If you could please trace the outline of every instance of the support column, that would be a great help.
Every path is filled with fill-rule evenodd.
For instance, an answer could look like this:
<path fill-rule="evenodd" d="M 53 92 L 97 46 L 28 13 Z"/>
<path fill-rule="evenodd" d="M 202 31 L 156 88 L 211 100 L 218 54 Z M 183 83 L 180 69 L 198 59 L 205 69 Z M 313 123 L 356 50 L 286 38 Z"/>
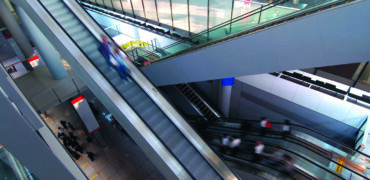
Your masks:
<path fill-rule="evenodd" d="M 9 31 L 12 35 L 18 46 L 22 52 L 25 58 L 27 59 L 32 57 L 34 53 L 32 47 L 23 33 L 17 23 L 9 9 L 4 0 L 0 0 L 0 16 L 5 25 Z M 23 64 L 27 70 L 33 70 L 32 66 L 28 63 Z M 25 60 L 20 57 L 21 59 L 19 60 Z"/>
<path fill-rule="evenodd" d="M 83 180 L 87 179 L 78 165 L 68 154 L 61 144 L 50 129 L 46 125 L 27 100 L 6 71 L 2 68 L 0 68 L 0 113 L 2 116 L 0 119 L 0 142 L 24 165 L 40 179 L 79 179 Z"/>
<path fill-rule="evenodd" d="M 225 117 L 229 117 L 230 102 L 231 98 L 232 87 L 234 83 L 234 78 L 224 78 L 226 79 L 222 79 L 220 95 L 219 108 Z"/>
<path fill-rule="evenodd" d="M 61 60 L 61 56 L 60 55 L 49 41 L 41 32 L 39 29 L 32 20 L 25 12 L 21 7 L 15 5 L 14 7 L 18 15 L 22 22 L 25 26 L 28 31 L 30 36 L 36 47 L 39 53 L 44 61 L 50 72 L 53 78 L 57 80 L 65 78 L 67 76 L 67 72 L 65 69 Z"/>

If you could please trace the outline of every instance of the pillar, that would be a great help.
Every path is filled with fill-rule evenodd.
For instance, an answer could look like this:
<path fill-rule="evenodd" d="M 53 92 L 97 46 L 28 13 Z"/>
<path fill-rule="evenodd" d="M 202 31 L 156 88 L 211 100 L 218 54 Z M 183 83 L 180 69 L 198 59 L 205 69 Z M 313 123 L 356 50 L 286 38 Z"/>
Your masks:
<path fill-rule="evenodd" d="M 32 20 L 25 12 L 22 8 L 18 6 L 14 6 L 15 9 L 18 15 L 25 27 L 28 31 L 30 36 L 36 47 L 40 55 L 44 61 L 47 67 L 53 78 L 57 80 L 65 78 L 67 75 L 67 73 L 61 60 L 61 57 L 54 47 L 49 41 L 42 33 L 40 30 Z"/>
<path fill-rule="evenodd" d="M 25 58 L 27 59 L 33 56 L 34 53 L 32 47 L 23 33 L 17 23 L 9 9 L 4 0 L 0 0 L 0 16 L 3 22 L 9 31 L 12 35 L 16 43 L 22 52 Z M 23 64 L 27 70 L 33 70 L 32 66 L 26 61 L 25 62 L 27 63 L 23 63 Z M 22 60 L 25 60 L 21 57 L 18 57 Z"/>
<path fill-rule="evenodd" d="M 222 79 L 220 94 L 219 108 L 225 117 L 229 117 L 230 102 L 231 98 L 232 87 L 234 83 L 234 78 L 232 77 L 233 78 L 228 78 Z"/>

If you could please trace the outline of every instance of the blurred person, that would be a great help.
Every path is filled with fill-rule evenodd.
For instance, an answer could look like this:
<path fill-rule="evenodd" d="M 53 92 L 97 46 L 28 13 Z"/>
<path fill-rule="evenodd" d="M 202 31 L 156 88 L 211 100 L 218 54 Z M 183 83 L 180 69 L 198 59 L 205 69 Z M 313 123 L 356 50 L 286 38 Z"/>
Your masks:
<path fill-rule="evenodd" d="M 256 144 L 255 148 L 254 149 L 253 160 L 254 162 L 258 162 L 262 160 L 263 153 L 264 149 L 264 145 L 261 141 L 257 141 Z"/>
<path fill-rule="evenodd" d="M 286 119 L 285 118 L 284 124 L 282 126 L 282 138 L 284 138 L 291 134 L 291 132 L 290 121 Z"/>
<path fill-rule="evenodd" d="M 101 37 L 101 42 L 99 47 L 99 51 L 100 51 L 106 60 L 108 65 L 111 69 L 113 69 L 113 65 L 111 61 L 111 54 L 112 56 L 111 50 L 110 43 L 107 38 L 103 35 Z"/>
<path fill-rule="evenodd" d="M 73 125 L 69 122 L 67 124 L 69 128 L 71 128 L 72 131 L 75 131 L 75 129 Z"/>
<path fill-rule="evenodd" d="M 241 130 L 242 138 L 245 138 L 247 134 L 247 132 L 251 129 L 252 125 L 252 124 L 246 121 L 244 122 L 242 122 L 240 129 Z"/>
<path fill-rule="evenodd" d="M 88 154 L 88 158 L 92 161 L 94 161 L 95 157 L 95 154 L 92 152 L 85 152 Z"/>
<path fill-rule="evenodd" d="M 126 81 L 130 81 L 128 77 L 129 72 L 128 71 L 126 66 L 123 60 L 120 50 L 117 47 L 114 51 L 113 56 L 116 61 L 116 63 L 114 65 L 120 76 L 122 80 Z"/>
<path fill-rule="evenodd" d="M 271 164 L 276 165 L 281 161 L 282 161 L 285 153 L 285 151 L 279 148 L 281 147 L 277 145 L 274 148 L 275 150 L 273 154 L 273 155 L 270 160 L 271 160 Z"/>
<path fill-rule="evenodd" d="M 230 138 L 228 135 L 224 134 L 221 138 L 220 151 L 220 153 L 225 153 L 227 150 L 229 146 L 228 146 Z"/>
<path fill-rule="evenodd" d="M 64 130 L 60 127 L 58 127 L 58 132 L 57 137 L 60 138 L 64 136 L 65 136 Z"/>
<path fill-rule="evenodd" d="M 62 120 L 60 120 L 60 122 L 64 129 L 68 129 L 67 124 L 66 126 L 66 121 Z"/>
<path fill-rule="evenodd" d="M 238 152 L 240 143 L 241 143 L 241 139 L 237 136 L 233 136 L 233 139 L 231 143 L 230 144 L 231 155 L 234 156 L 236 156 Z"/>
<path fill-rule="evenodd" d="M 263 137 L 265 135 L 269 128 L 270 130 L 272 127 L 271 123 L 266 117 L 262 117 L 260 123 L 260 133 Z"/>
<path fill-rule="evenodd" d="M 289 175 L 293 175 L 294 173 L 295 164 L 295 160 L 291 157 L 289 155 L 285 154 L 284 157 L 285 166 L 284 167 L 284 171 L 286 171 Z"/>

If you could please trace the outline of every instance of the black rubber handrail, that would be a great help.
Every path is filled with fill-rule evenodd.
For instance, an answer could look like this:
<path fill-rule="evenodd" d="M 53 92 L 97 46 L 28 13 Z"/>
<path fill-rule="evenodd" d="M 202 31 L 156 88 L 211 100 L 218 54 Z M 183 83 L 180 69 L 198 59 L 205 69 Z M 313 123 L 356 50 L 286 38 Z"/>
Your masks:
<path fill-rule="evenodd" d="M 281 149 L 283 149 L 288 152 L 290 152 L 301 158 L 306 160 L 307 161 L 324 170 L 338 177 L 343 178 L 333 172 L 318 164 L 305 157 L 290 150 L 286 149 L 285 149 L 281 147 Z M 351 169 L 336 162 L 320 154 L 317 154 L 320 156 L 330 161 L 335 164 L 343 167 L 349 171 L 358 175 L 366 179 L 367 177 Z M 279 138 L 269 137 L 267 138 L 277 139 L 285 141 L 289 141 L 290 140 L 286 140 Z M 223 135 L 218 135 L 207 133 L 209 135 L 221 137 Z M 246 141 L 242 139 L 242 142 L 248 143 L 252 143 L 254 142 Z M 310 149 L 303 146 L 301 147 L 303 147 L 315 153 L 317 153 Z M 225 131 L 230 132 L 234 132 L 226 129 L 223 130 Z M 298 144 L 292 141 L 289 142 L 299 145 Z M 273 145 L 268 145 L 267 143 L 267 146 L 269 146 L 273 147 Z M 204 133 L 199 133 L 202 134 L 206 134 Z M 260 136 L 258 135 L 253 135 L 256 136 Z"/>
<path fill-rule="evenodd" d="M 337 144 L 349 150 L 355 152 L 353 153 L 358 153 L 370 159 L 370 156 L 347 146 L 324 135 L 320 133 L 306 127 L 299 125 L 293 124 L 289 124 L 294 127 L 295 126 L 304 129 L 313 133 L 319 136 L 319 137 L 323 137 L 323 138 L 328 140 L 335 144 Z M 241 119 L 236 118 L 219 118 L 225 120 L 230 120 L 226 122 L 231 122 L 235 121 L 240 122 L 244 122 L 249 121 L 258 123 L 260 120 Z M 206 118 L 208 117 L 200 116 L 189 116 L 188 118 L 194 117 L 197 118 Z M 279 124 L 281 125 L 285 123 L 275 122 L 270 122 L 273 124 Z"/>

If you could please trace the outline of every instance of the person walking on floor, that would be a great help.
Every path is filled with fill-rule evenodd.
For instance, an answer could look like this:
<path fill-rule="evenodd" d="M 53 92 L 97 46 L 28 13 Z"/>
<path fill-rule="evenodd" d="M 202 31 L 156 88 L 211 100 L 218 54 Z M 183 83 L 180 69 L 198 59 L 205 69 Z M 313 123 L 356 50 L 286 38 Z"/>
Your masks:
<path fill-rule="evenodd" d="M 73 127 L 72 124 L 69 122 L 67 123 L 69 128 L 71 128 L 72 131 L 75 131 L 74 125 Z"/>
<path fill-rule="evenodd" d="M 88 158 L 92 161 L 94 161 L 95 155 L 93 152 L 85 152 L 88 154 Z"/>
<path fill-rule="evenodd" d="M 68 129 L 66 122 L 67 121 L 61 120 L 60 121 L 60 122 L 64 129 Z"/>

